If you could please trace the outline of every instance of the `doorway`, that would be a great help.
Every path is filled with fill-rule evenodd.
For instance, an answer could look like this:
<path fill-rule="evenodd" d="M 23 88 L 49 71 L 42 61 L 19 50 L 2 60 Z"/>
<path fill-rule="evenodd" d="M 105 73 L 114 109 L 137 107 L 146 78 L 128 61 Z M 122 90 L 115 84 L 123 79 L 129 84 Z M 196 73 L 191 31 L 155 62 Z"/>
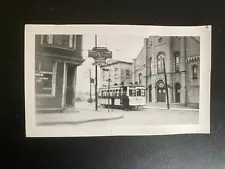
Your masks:
<path fill-rule="evenodd" d="M 149 88 L 149 102 L 152 102 L 152 85 L 150 85 Z"/>
<path fill-rule="evenodd" d="M 178 83 L 176 83 L 175 86 L 175 101 L 176 103 L 180 103 L 180 91 L 181 85 Z"/>
<path fill-rule="evenodd" d="M 66 105 L 68 106 L 72 106 L 75 104 L 73 103 L 74 97 L 74 75 L 75 71 L 74 67 L 68 65 L 67 72 L 67 78 L 66 93 Z"/>
<path fill-rule="evenodd" d="M 166 96 L 165 92 L 166 94 L 164 82 L 163 81 L 159 81 L 161 82 L 158 82 L 156 86 L 157 88 L 157 102 L 165 102 L 165 97 Z"/>

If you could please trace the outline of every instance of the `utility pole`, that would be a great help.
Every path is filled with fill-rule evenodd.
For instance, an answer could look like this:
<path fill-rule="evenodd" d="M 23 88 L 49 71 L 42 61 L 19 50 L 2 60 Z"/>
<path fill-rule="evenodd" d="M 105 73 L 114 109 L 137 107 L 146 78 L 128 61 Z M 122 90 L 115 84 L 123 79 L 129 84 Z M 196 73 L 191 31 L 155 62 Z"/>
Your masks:
<path fill-rule="evenodd" d="M 95 110 L 98 110 L 98 99 L 97 96 L 98 98 L 97 84 L 97 64 L 95 64 Z M 97 35 L 95 35 L 95 46 L 97 49 Z"/>
<path fill-rule="evenodd" d="M 91 87 L 92 80 L 91 73 L 91 69 L 89 67 L 90 80 L 90 103 L 92 103 L 92 85 Z"/>
<path fill-rule="evenodd" d="M 148 76 L 149 78 L 148 71 L 148 39 L 146 39 L 146 44 L 145 42 L 146 48 L 146 93 L 145 91 L 146 98 L 146 102 L 147 104 L 148 95 L 147 97 L 148 85 Z M 150 91 L 149 90 L 149 92 L 150 92 Z"/>
<path fill-rule="evenodd" d="M 110 95 L 110 77 L 109 75 L 108 82 L 108 111 L 109 113 L 109 109 Z"/>
<path fill-rule="evenodd" d="M 164 70 L 165 84 L 166 91 L 167 103 L 167 109 L 170 109 L 169 102 L 168 88 L 167 82 L 167 78 L 165 64 L 165 58 L 162 59 L 163 63 Z"/>

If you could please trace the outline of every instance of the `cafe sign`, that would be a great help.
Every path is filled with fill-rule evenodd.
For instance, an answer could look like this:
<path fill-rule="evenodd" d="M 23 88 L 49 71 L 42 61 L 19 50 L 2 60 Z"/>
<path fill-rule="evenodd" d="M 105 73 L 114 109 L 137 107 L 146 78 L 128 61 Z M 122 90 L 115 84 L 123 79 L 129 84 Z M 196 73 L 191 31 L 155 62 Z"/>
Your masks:
<path fill-rule="evenodd" d="M 110 51 L 106 48 L 102 47 L 94 47 L 93 49 L 88 51 L 88 57 L 90 57 L 94 59 L 98 58 L 102 58 L 107 59 L 112 58 L 112 51 Z"/>
<path fill-rule="evenodd" d="M 48 78 L 43 76 L 45 75 L 41 73 L 35 73 L 35 79 L 36 83 L 41 83 L 45 80 L 48 80 Z"/>

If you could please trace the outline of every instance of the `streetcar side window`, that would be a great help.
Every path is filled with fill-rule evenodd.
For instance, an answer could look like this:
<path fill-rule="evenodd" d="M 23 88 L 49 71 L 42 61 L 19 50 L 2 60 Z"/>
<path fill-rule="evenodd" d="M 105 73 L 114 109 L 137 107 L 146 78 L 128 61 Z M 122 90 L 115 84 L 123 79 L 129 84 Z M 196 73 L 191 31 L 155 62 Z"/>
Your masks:
<path fill-rule="evenodd" d="M 119 90 L 119 98 L 121 96 L 121 92 L 122 92 L 120 88 Z"/>
<path fill-rule="evenodd" d="M 120 90 L 116 89 L 116 97 L 119 97 L 119 91 Z"/>
<path fill-rule="evenodd" d="M 140 90 L 143 92 L 141 94 L 143 98 L 145 95 L 145 89 Z"/>
<path fill-rule="evenodd" d="M 115 94 L 116 94 L 116 90 L 114 89 L 112 93 L 113 96 L 116 97 Z"/>
<path fill-rule="evenodd" d="M 129 89 L 129 96 L 136 96 L 136 90 L 134 89 Z"/>
<path fill-rule="evenodd" d="M 137 96 L 141 96 L 141 89 L 137 89 Z"/>
<path fill-rule="evenodd" d="M 106 96 L 106 90 L 104 90 L 104 99 Z"/>

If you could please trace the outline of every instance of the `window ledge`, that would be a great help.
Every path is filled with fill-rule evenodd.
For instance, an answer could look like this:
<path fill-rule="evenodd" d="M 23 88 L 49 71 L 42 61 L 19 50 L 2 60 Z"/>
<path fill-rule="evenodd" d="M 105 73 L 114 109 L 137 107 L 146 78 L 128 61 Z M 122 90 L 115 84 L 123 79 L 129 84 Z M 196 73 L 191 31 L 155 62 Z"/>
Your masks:
<path fill-rule="evenodd" d="M 49 47 L 61 49 L 72 51 L 76 51 L 75 50 L 74 48 L 68 46 L 68 47 L 62 45 L 52 44 L 45 44 L 45 43 L 40 46 L 45 47 Z"/>
<path fill-rule="evenodd" d="M 40 94 L 35 94 L 36 97 L 43 98 L 54 98 L 55 96 L 54 95 Z"/>

